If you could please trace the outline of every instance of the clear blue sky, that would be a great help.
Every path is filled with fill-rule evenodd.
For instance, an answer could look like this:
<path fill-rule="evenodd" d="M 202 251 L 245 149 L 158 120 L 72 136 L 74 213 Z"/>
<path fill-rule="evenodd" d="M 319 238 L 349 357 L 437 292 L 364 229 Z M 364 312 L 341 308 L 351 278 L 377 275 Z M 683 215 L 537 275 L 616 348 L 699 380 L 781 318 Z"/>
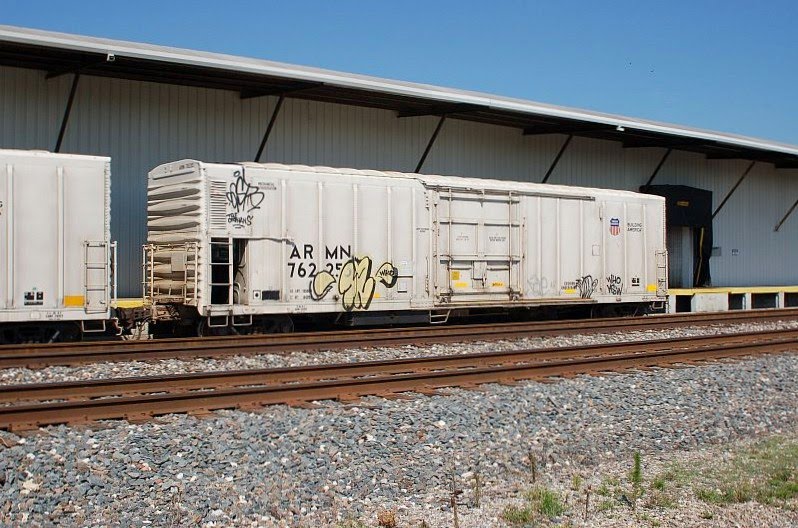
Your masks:
<path fill-rule="evenodd" d="M 480 91 L 772 139 L 798 145 L 798 0 L 765 0 L 578 1 L 565 0 L 488 2 L 450 1 L 295 1 L 211 2 L 79 0 L 57 2 L 0 0 L 0 23 L 235 54 Z"/>

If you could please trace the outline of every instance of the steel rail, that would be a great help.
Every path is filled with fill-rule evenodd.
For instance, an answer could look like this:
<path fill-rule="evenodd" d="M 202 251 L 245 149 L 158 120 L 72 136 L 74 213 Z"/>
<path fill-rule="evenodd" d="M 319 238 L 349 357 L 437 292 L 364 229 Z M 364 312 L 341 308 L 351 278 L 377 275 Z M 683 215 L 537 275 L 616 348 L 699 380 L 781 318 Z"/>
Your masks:
<path fill-rule="evenodd" d="M 9 406 L 0 407 L 0 429 L 30 428 L 44 425 L 121 418 L 133 419 L 173 413 L 207 411 L 230 408 L 251 409 L 266 405 L 303 403 L 329 399 L 351 399 L 369 395 L 387 395 L 411 391 L 426 391 L 452 386 L 469 387 L 489 382 L 512 383 L 520 380 L 593 373 L 614 370 L 701 361 L 759 353 L 775 353 L 796 350 L 796 338 L 769 340 L 766 332 L 762 332 L 759 340 L 741 339 L 735 334 L 724 336 L 734 341 L 723 346 L 703 346 L 676 350 L 658 349 L 637 353 L 575 358 L 527 363 L 503 364 L 444 370 L 425 370 L 418 372 L 350 378 L 204 391 L 185 391 L 163 394 Z M 436 359 L 447 360 L 452 358 L 436 356 Z"/>
<path fill-rule="evenodd" d="M 527 337 L 610 331 L 659 329 L 677 326 L 724 324 L 798 318 L 798 308 L 713 313 L 657 315 L 637 318 L 622 317 L 618 318 L 537 322 L 440 326 L 296 333 L 208 338 L 168 339 L 115 342 L 95 342 L 0 346 L 0 368 L 22 367 L 35 368 L 58 365 L 73 365 L 104 361 L 122 361 L 285 353 L 295 351 L 330 350 L 356 347 L 503 339 L 522 336 Z"/>
<path fill-rule="evenodd" d="M 719 348 L 734 343 L 766 340 L 769 345 L 798 344 L 798 330 L 787 329 L 768 332 L 753 332 L 641 341 L 534 349 L 527 349 L 403 358 L 397 359 L 274 368 L 188 373 L 184 374 L 129 377 L 94 380 L 22 384 L 0 386 L 0 404 L 25 401 L 107 397 L 192 390 L 215 389 L 229 387 L 286 383 L 337 378 L 349 378 L 373 375 L 395 374 L 449 368 L 467 368 L 514 363 L 523 363 L 614 355 L 626 353 L 681 349 Z"/>

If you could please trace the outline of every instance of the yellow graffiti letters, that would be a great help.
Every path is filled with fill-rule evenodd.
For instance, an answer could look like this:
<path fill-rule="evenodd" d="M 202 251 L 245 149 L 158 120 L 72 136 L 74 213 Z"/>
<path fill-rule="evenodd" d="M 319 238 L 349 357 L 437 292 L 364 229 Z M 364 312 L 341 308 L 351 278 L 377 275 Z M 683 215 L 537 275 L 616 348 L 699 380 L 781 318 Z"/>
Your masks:
<path fill-rule="evenodd" d="M 398 277 L 398 269 L 389 262 L 383 263 L 372 275 L 372 259 L 368 257 L 358 258 L 354 257 L 347 260 L 341 268 L 338 278 L 334 277 L 330 271 L 324 270 L 314 275 L 310 285 L 310 293 L 313 300 L 322 300 L 332 289 L 337 282 L 337 291 L 341 298 L 342 306 L 345 311 L 360 310 L 367 310 L 374 298 L 380 296 L 375 293 L 377 281 L 387 288 L 395 287 Z"/>
<path fill-rule="evenodd" d="M 371 259 L 367 257 L 360 259 L 354 258 L 348 261 L 342 268 L 338 283 L 338 289 L 342 297 L 343 308 L 348 312 L 354 309 L 367 310 L 373 298 L 376 282 L 371 275 Z"/>
<path fill-rule="evenodd" d="M 318 273 L 313 277 L 310 288 L 311 298 L 315 300 L 320 300 L 331 290 L 336 281 L 334 277 L 330 272 L 325 270 Z"/>

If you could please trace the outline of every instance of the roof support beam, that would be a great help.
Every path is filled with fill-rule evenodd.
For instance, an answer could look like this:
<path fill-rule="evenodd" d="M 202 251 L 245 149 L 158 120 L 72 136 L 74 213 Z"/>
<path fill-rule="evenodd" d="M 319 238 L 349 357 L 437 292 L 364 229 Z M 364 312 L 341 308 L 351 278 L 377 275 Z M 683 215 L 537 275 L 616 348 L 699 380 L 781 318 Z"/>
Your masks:
<path fill-rule="evenodd" d="M 64 114 L 62 120 L 54 150 L 55 153 L 61 152 L 60 151 L 70 115 L 79 81 L 80 73 L 76 72 L 74 75 L 69 94 Z"/>
<path fill-rule="evenodd" d="M 533 135 L 566 134 L 572 136 L 587 133 L 603 131 L 607 131 L 608 127 L 592 126 L 581 126 L 553 125 L 544 124 L 538 126 L 538 125 L 526 127 L 523 130 L 523 136 Z"/>
<path fill-rule="evenodd" d="M 422 155 L 415 169 L 414 173 L 419 173 L 431 149 L 437 138 L 446 119 L 446 114 L 441 115 L 437 125 Z"/>
<path fill-rule="evenodd" d="M 275 95 L 280 96 L 292 93 L 308 90 L 322 86 L 325 83 L 319 82 L 298 81 L 282 87 L 278 87 L 258 89 L 250 89 L 242 90 L 239 94 L 240 99 L 248 99 Z"/>
<path fill-rule="evenodd" d="M 285 98 L 285 95 L 280 95 L 271 116 L 263 137 L 254 160 L 255 162 L 259 162 L 271 133 Z"/>
<path fill-rule="evenodd" d="M 727 153 L 723 152 L 718 152 L 706 154 L 706 159 L 713 160 L 722 160 L 741 159 L 745 159 L 745 155 L 740 152 L 734 152 L 732 151 Z"/>
<path fill-rule="evenodd" d="M 658 174 L 660 170 L 670 155 L 673 149 L 668 148 L 664 154 L 660 161 L 647 181 L 644 185 L 644 187 L 650 186 Z"/>
<path fill-rule="evenodd" d="M 88 68 L 95 67 L 110 61 L 106 58 L 90 61 L 82 61 L 77 64 L 71 64 L 55 69 L 48 70 L 45 76 L 47 80 L 68 74 L 72 74 L 79 73 Z"/>
<path fill-rule="evenodd" d="M 755 161 L 751 161 L 751 162 L 737 181 L 729 191 L 715 210 L 712 215 L 713 220 L 724 206 L 743 181 L 751 171 L 756 163 Z"/>
<path fill-rule="evenodd" d="M 454 103 L 452 104 L 442 104 L 428 107 L 423 109 L 411 110 L 403 110 L 397 112 L 397 118 L 428 116 L 442 116 L 448 114 L 474 112 L 483 108 L 479 106 L 465 103 Z"/>
<path fill-rule="evenodd" d="M 67 74 L 79 72 L 83 68 L 80 66 L 71 66 L 60 69 L 47 71 L 45 75 L 45 79 L 48 80 L 56 78 Z"/>
<path fill-rule="evenodd" d="M 786 221 L 798 206 L 798 201 L 797 199 L 774 228 L 774 232 L 778 232 L 779 230 Z"/>
<path fill-rule="evenodd" d="M 732 149 L 725 149 L 722 147 L 712 147 L 720 150 L 726 150 L 729 152 L 712 152 L 707 154 L 707 159 L 745 159 L 750 160 L 752 156 L 747 156 L 741 152 L 736 152 Z"/>
<path fill-rule="evenodd" d="M 675 143 L 668 142 L 667 140 L 655 141 L 648 140 L 644 141 L 636 141 L 633 139 L 623 140 L 622 148 L 627 149 L 650 148 L 667 148 L 672 150 L 693 149 L 702 146 L 696 143 L 687 143 L 683 142 Z"/>
<path fill-rule="evenodd" d="M 574 136 L 569 134 L 557 154 L 543 178 L 541 183 L 547 183 L 554 170 L 558 164 L 564 153 Z"/>

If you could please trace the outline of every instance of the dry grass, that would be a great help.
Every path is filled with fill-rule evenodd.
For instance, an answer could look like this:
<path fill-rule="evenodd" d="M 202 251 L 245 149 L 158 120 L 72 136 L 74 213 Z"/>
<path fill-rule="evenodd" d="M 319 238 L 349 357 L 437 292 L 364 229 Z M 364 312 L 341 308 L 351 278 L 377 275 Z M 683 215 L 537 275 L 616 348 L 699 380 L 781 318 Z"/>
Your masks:
<path fill-rule="evenodd" d="M 798 497 L 798 440 L 778 437 L 760 442 L 749 448 L 733 454 L 730 460 L 719 464 L 708 465 L 697 478 L 693 486 L 697 498 L 711 504 L 729 504 L 755 501 L 765 505 L 786 506 L 789 501 Z"/>
<path fill-rule="evenodd" d="M 378 526 L 382 528 L 397 528 L 398 525 L 396 517 L 396 512 L 393 510 L 380 510 L 377 515 Z"/>

